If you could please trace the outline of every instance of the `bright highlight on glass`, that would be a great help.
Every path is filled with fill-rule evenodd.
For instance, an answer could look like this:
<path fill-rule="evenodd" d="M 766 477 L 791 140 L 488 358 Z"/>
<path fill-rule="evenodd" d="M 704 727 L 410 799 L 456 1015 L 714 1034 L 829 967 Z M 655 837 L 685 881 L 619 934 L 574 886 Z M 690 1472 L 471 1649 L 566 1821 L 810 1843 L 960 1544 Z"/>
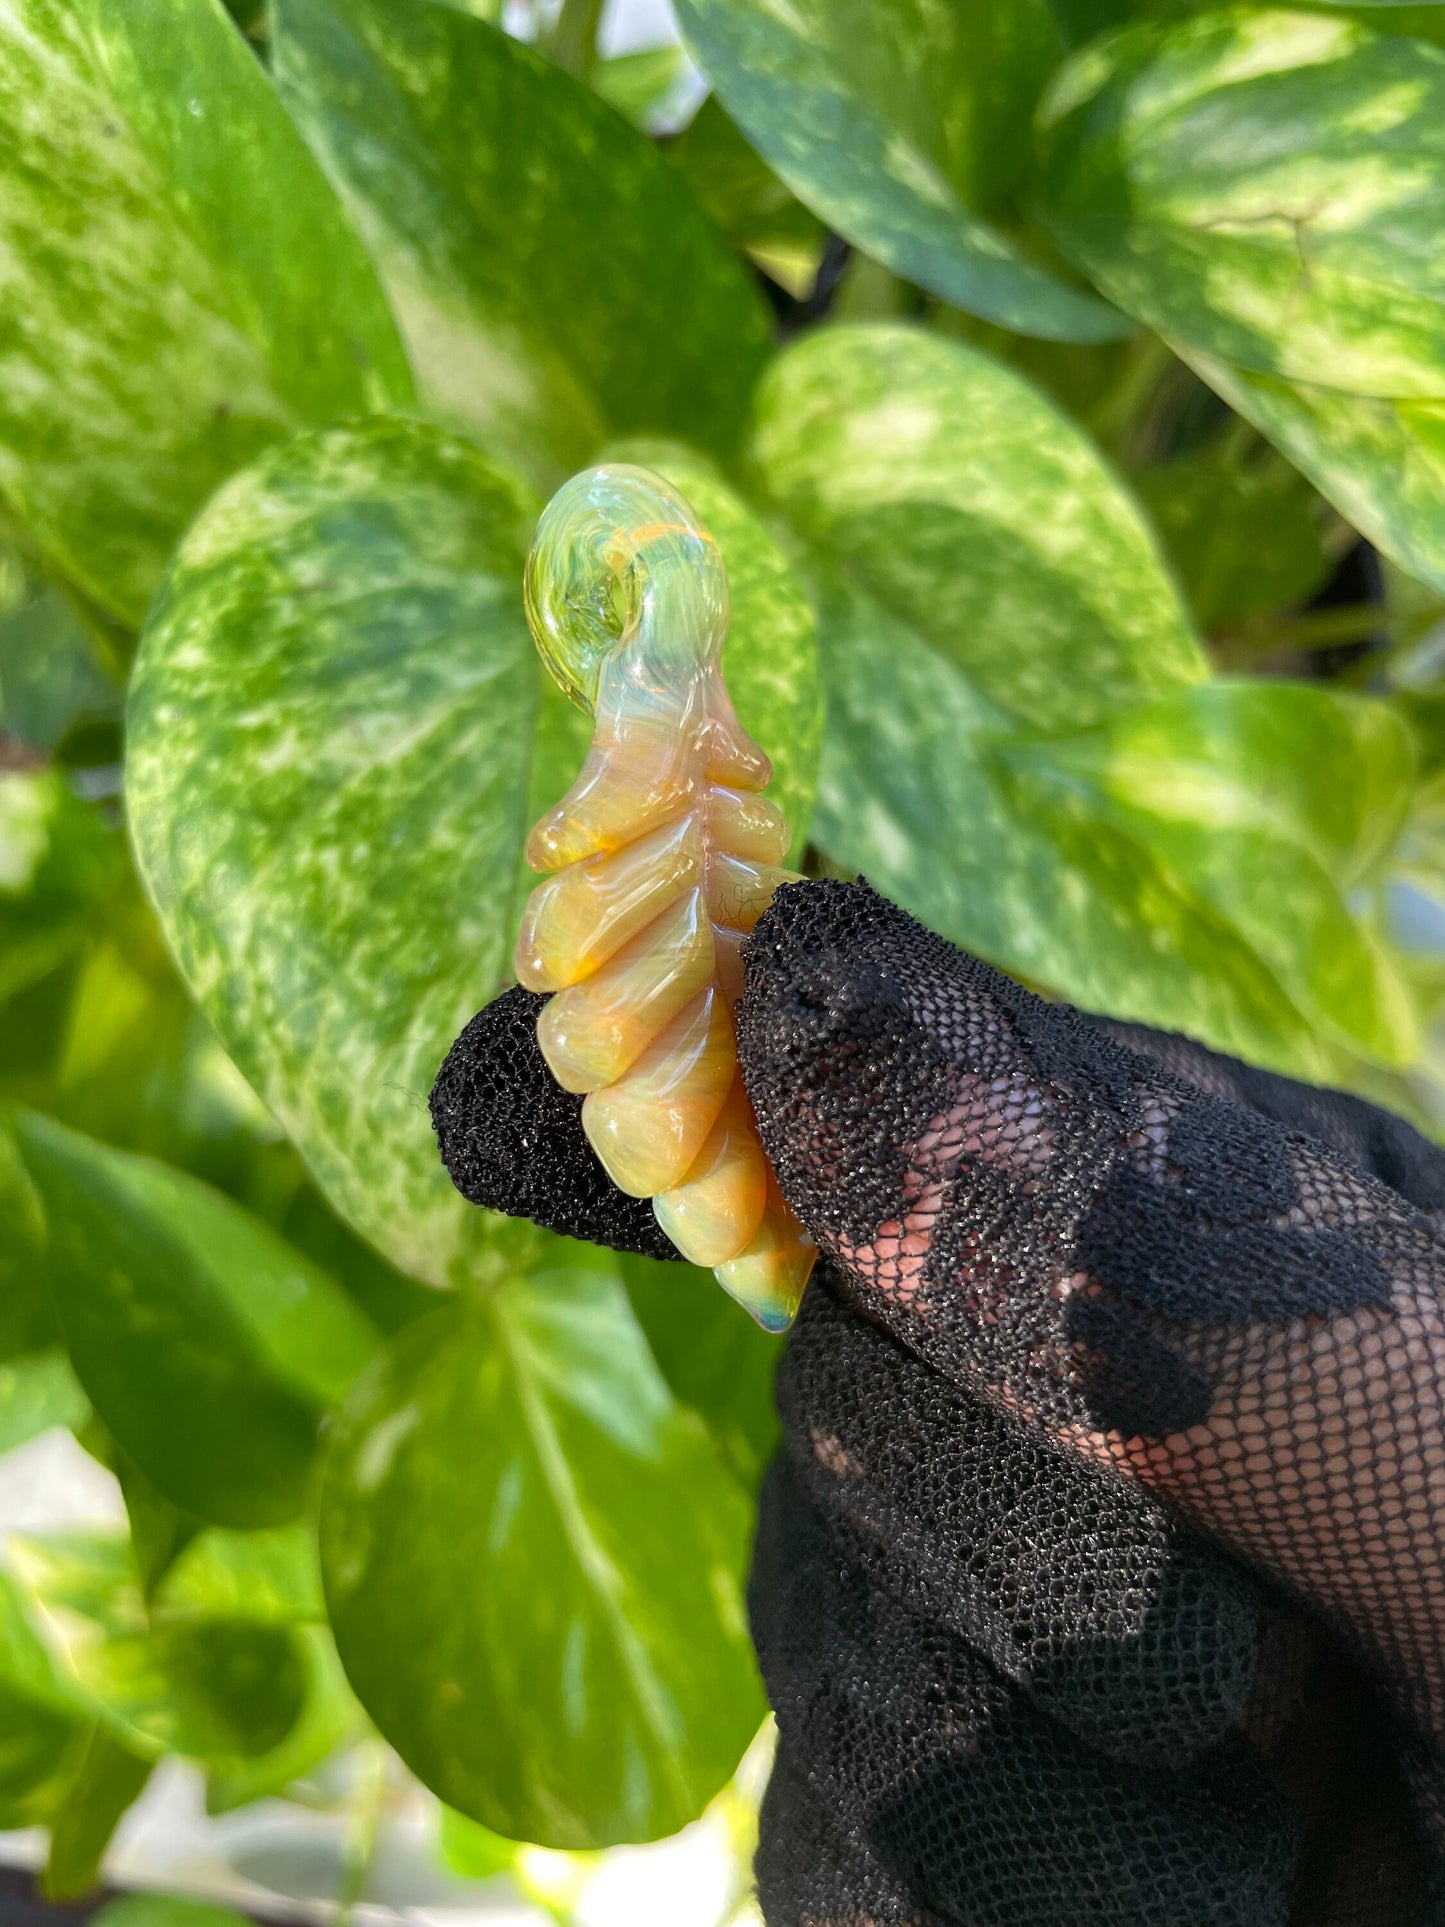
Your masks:
<path fill-rule="evenodd" d="M 526 569 L 526 608 L 537 648 L 558 684 L 596 718 L 593 743 L 576 783 L 532 829 L 526 858 L 549 877 L 531 895 L 515 951 L 517 978 L 530 989 L 555 993 L 538 1018 L 539 1045 L 558 1083 L 585 1096 L 583 1128 L 613 1180 L 628 1194 L 651 1198 L 658 1222 L 684 1256 L 707 1267 L 767 1330 L 783 1331 L 795 1315 L 816 1252 L 783 1200 L 763 1151 L 738 1069 L 732 1010 L 744 987 L 740 948 L 780 884 L 797 876 L 780 867 L 790 836 L 781 810 L 761 794 L 771 778 L 771 764 L 738 723 L 720 668 L 729 610 L 726 574 L 718 547 L 681 495 L 648 469 L 614 463 L 583 472 L 558 491 L 541 518 Z"/>

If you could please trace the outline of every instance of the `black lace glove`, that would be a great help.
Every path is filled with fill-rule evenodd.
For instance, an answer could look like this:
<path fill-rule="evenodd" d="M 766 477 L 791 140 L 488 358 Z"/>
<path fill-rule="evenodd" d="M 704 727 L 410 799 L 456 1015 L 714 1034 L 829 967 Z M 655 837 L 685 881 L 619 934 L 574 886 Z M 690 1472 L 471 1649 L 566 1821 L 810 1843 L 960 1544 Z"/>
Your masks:
<path fill-rule="evenodd" d="M 823 1250 L 778 1381 L 787 1448 L 765 1486 L 751 1593 L 754 1632 L 781 1736 L 757 1863 L 769 1927 L 1418 1927 L 1445 1921 L 1445 1326 L 1445 1158 L 1401 1121 L 1357 1100 L 1247 1069 L 1184 1041 L 1050 1007 L 934 936 L 864 886 L 813 882 L 783 889 L 751 942 L 739 1051 L 764 1140 L 790 1204 Z M 623 1249 L 666 1250 L 647 1208 L 612 1189 L 534 1046 L 535 997 L 512 990 L 481 1013 L 452 1050 L 432 1098 L 443 1157 L 468 1197 Z"/>

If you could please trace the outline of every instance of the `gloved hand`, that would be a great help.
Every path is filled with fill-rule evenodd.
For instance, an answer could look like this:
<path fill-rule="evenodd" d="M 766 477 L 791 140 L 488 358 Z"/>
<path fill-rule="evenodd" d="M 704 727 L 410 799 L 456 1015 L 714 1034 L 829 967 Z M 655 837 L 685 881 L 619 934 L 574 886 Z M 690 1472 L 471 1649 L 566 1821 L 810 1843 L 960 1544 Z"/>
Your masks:
<path fill-rule="evenodd" d="M 926 931 L 864 886 L 822 882 L 784 887 L 751 941 L 738 1035 L 744 1076 L 783 1192 L 823 1253 L 779 1373 L 786 1449 L 765 1487 L 750 1599 L 754 1632 L 781 1736 L 756 1869 L 768 1927 L 1429 1927 L 1445 1909 L 1445 1157 L 1387 1112 L 1241 1066 L 1184 1041 L 1047 1005 Z M 512 990 L 481 1013 L 452 1050 L 432 1098 L 444 1159 L 467 1196 L 624 1249 L 667 1250 L 647 1207 L 612 1190 L 534 1045 L 536 998 Z"/>

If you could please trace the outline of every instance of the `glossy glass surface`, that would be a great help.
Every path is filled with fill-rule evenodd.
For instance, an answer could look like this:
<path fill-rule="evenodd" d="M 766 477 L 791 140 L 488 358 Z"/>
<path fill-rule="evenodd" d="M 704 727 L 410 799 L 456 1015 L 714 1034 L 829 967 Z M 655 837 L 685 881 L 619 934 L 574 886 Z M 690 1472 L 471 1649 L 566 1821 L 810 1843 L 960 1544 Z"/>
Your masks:
<path fill-rule="evenodd" d="M 712 1267 L 723 1285 L 770 1331 L 787 1328 L 816 1255 L 773 1181 L 737 1067 L 732 1008 L 743 987 L 739 946 L 790 872 L 780 867 L 790 836 L 781 812 L 762 793 L 772 775 L 767 758 L 741 727 L 720 669 L 728 618 L 727 579 L 718 547 L 677 491 L 646 469 L 613 463 L 579 474 L 554 497 L 541 519 L 526 571 L 526 608 L 539 651 L 558 684 L 595 716 L 594 740 L 577 781 L 532 830 L 527 860 L 549 875 L 528 901 L 515 955 L 518 978 L 532 989 L 555 992 L 538 1022 L 539 1045 L 560 1084 L 584 1095 L 583 1127 L 616 1184 L 633 1195 L 651 1197 L 659 1223 L 686 1257 Z"/>

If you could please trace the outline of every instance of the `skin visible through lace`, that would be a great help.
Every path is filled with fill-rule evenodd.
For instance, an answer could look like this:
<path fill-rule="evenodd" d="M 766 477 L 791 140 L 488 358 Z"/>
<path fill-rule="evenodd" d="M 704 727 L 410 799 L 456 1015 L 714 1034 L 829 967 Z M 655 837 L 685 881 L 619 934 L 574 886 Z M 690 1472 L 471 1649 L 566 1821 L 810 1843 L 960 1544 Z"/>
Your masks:
<path fill-rule="evenodd" d="M 749 1610 L 781 1740 L 756 1869 L 768 1927 L 1445 1927 L 1445 1753 L 1411 1739 L 1381 1706 L 1381 1680 L 1423 1735 L 1435 1724 L 1436 1217 L 1445 1213 L 1445 1156 L 1388 1113 L 1208 1054 L 1187 1042 L 1050 1008 L 924 932 L 864 887 L 814 883 L 783 888 L 749 943 L 739 1051 L 766 1145 L 810 1226 L 864 1270 L 826 1266 L 809 1289 L 778 1378 L 787 1456 L 766 1482 Z M 581 1130 L 581 1103 L 546 1076 L 536 1041 L 540 997 L 517 987 L 478 1016 L 450 1054 L 432 1101 L 444 1157 L 467 1197 L 632 1251 L 665 1245 L 649 1208 L 612 1187 Z"/>
<path fill-rule="evenodd" d="M 861 885 L 789 884 L 749 940 L 738 1049 L 764 1141 L 788 1192 L 829 1250 L 854 1259 L 819 1270 L 781 1364 L 778 1393 L 788 1453 L 767 1480 L 748 1604 L 781 1740 L 756 1870 L 768 1927 L 1445 1927 L 1445 1758 L 1382 1706 L 1382 1681 L 1421 1736 L 1437 1730 L 1438 1217 L 1445 1214 L 1445 1156 L 1388 1113 L 1205 1053 L 1197 1045 L 1048 1007 L 928 934 Z M 665 1244 L 648 1207 L 612 1187 L 581 1129 L 581 1102 L 545 1076 L 535 1033 L 541 997 L 517 988 L 479 1015 L 449 1056 L 432 1102 L 444 1155 L 465 1195 L 628 1250 Z"/>
<path fill-rule="evenodd" d="M 727 621 L 727 583 L 716 546 L 680 497 L 647 471 L 612 464 L 575 477 L 548 506 L 528 566 L 528 609 L 540 650 L 560 682 L 594 711 L 596 730 L 587 762 L 567 796 L 534 827 L 526 854 L 533 868 L 552 873 L 528 902 L 516 950 L 517 977 L 529 990 L 555 992 L 538 1021 L 538 1045 L 559 1084 L 584 1096 L 582 1127 L 614 1183 L 631 1196 L 651 1198 L 658 1223 L 684 1256 L 714 1269 L 718 1280 L 770 1331 L 790 1324 L 816 1251 L 785 1204 L 767 1162 L 738 1069 L 732 1013 L 743 986 L 740 946 L 789 872 L 780 867 L 790 839 L 782 813 L 763 795 L 771 765 L 739 724 L 722 679 L 721 652 Z"/>
<path fill-rule="evenodd" d="M 1435 1218 L 1321 1145 L 1180 1079 L 1061 1008 L 1049 1008 L 894 913 L 869 938 L 890 999 L 886 1047 L 900 1066 L 926 1065 L 938 1100 L 922 1126 L 895 1138 L 894 1204 L 861 1225 L 846 1204 L 854 1116 L 835 1094 L 830 1073 L 878 993 L 871 983 L 858 1009 L 762 971 L 754 1093 L 767 1146 L 806 1222 L 851 1277 L 857 1304 L 944 1373 L 1090 1459 L 1134 1476 L 1297 1595 L 1362 1651 L 1416 1731 L 1445 1737 L 1445 1253 Z M 851 941 L 839 972 L 868 963 Z M 768 1024 L 781 1056 L 768 1062 Z"/>

